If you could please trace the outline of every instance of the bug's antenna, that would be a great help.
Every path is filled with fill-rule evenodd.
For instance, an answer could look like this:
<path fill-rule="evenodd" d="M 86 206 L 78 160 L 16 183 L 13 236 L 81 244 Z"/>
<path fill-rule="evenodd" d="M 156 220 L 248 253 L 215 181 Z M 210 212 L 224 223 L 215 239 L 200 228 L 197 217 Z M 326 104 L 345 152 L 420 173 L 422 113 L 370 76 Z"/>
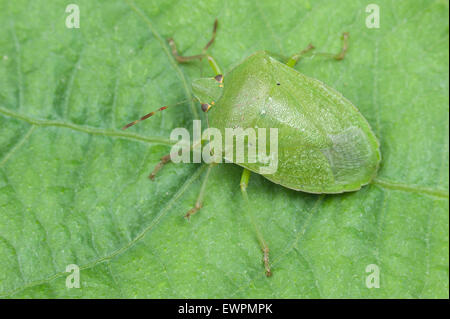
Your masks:
<path fill-rule="evenodd" d="M 122 126 L 122 130 L 124 130 L 142 121 L 147 119 L 152 116 L 156 113 L 160 111 L 162 111 L 172 106 L 174 106 L 182 104 L 188 101 L 186 100 L 184 100 L 175 104 L 164 106 L 143 116 L 139 119 L 129 123 L 123 127 Z"/>

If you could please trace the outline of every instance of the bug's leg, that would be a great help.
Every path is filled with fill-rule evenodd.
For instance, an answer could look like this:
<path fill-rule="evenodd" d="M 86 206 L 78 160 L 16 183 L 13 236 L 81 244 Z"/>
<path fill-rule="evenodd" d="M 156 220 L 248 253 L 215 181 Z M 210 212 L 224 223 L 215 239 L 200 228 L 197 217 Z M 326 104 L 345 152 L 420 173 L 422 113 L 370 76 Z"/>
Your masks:
<path fill-rule="evenodd" d="M 336 60 L 343 60 L 348 49 L 348 45 L 349 33 L 347 32 L 343 32 L 342 37 L 342 47 L 340 52 L 336 54 L 318 52 L 320 53 L 315 53 L 314 56 L 323 56 L 335 59 Z M 299 53 L 294 55 L 288 60 L 286 64 L 291 67 L 294 67 L 297 63 L 301 57 L 311 53 L 311 50 L 315 48 L 312 44 L 309 44 L 308 47 Z"/>
<path fill-rule="evenodd" d="M 175 43 L 173 39 L 174 38 L 169 38 L 168 41 L 170 47 L 173 55 L 178 62 L 180 63 L 184 63 L 189 62 L 193 60 L 200 60 L 206 57 L 206 52 L 207 50 L 215 40 L 216 32 L 218 24 L 218 20 L 216 19 L 214 23 L 213 28 L 212 36 L 208 43 L 207 43 L 203 49 L 201 54 L 190 56 L 183 56 L 179 54 Z"/>
<path fill-rule="evenodd" d="M 330 54 L 328 55 L 337 60 L 341 60 L 344 59 L 345 56 L 348 49 L 348 45 L 349 33 L 347 32 L 343 32 L 342 37 L 342 46 L 341 50 L 338 54 L 332 55 L 334 54 Z"/>
<path fill-rule="evenodd" d="M 161 170 L 164 165 L 171 161 L 170 153 L 166 155 L 162 157 L 161 156 L 160 162 L 155 166 L 154 170 L 150 173 L 149 177 L 152 181 L 154 179 L 157 173 Z M 194 143 L 191 147 L 191 151 L 200 145 L 201 146 L 205 141 L 203 140 L 201 140 L 195 144 Z"/>
<path fill-rule="evenodd" d="M 150 173 L 149 177 L 152 181 L 154 179 L 157 173 L 161 170 L 163 166 L 169 162 L 170 162 L 170 154 L 168 154 L 162 157 L 161 156 L 160 162 L 155 166 L 154 170 Z"/>
<path fill-rule="evenodd" d="M 214 163 L 209 163 L 211 164 L 208 164 L 207 170 L 201 186 L 200 191 L 195 204 L 193 208 L 188 211 L 184 217 L 188 219 L 189 221 L 190 216 L 194 214 L 199 211 L 202 208 L 203 204 L 203 199 L 206 186 L 210 171 Z"/>
<path fill-rule="evenodd" d="M 183 56 L 179 55 L 174 41 L 172 38 L 168 39 L 169 45 L 171 47 L 172 53 L 175 58 L 179 63 L 183 63 L 198 59 L 199 60 L 200 60 L 206 56 L 206 52 L 207 50 L 215 40 L 216 33 L 218 24 L 218 20 L 216 19 L 214 23 L 213 28 L 212 36 L 208 43 L 205 46 L 202 51 L 202 54 L 195 55 L 191 56 Z"/>
<path fill-rule="evenodd" d="M 262 250 L 263 254 L 263 260 L 266 273 L 266 276 L 269 277 L 272 275 L 269 262 L 269 248 L 262 235 L 255 221 L 253 214 L 250 209 L 250 205 L 247 192 L 247 188 L 249 180 L 251 173 L 250 171 L 244 168 L 241 178 L 240 185 L 241 191 L 244 198 L 245 203 L 246 207 L 245 209 L 248 213 L 252 224 L 256 232 L 258 240 Z"/>
<path fill-rule="evenodd" d="M 183 56 L 179 55 L 177 50 L 176 45 L 173 39 L 169 37 L 168 42 L 172 52 L 172 54 L 179 63 L 184 63 L 189 62 L 193 60 L 200 60 L 206 56 L 203 54 L 196 55 L 190 56 Z"/>
<path fill-rule="evenodd" d="M 292 56 L 290 58 L 286 63 L 289 67 L 294 67 L 297 63 L 301 57 L 305 55 L 315 48 L 311 43 L 310 43 L 307 48 L 306 48 L 299 53 L 295 54 Z"/>
<path fill-rule="evenodd" d="M 216 19 L 214 23 L 213 28 L 211 39 L 208 42 L 203 49 L 201 54 L 190 56 L 183 56 L 179 54 L 175 43 L 172 38 L 168 39 L 168 42 L 171 49 L 172 53 L 176 60 L 180 63 L 184 63 L 189 62 L 193 60 L 202 60 L 203 58 L 207 58 L 210 65 L 214 71 L 217 76 L 222 74 L 221 70 L 214 58 L 206 53 L 209 47 L 211 46 L 215 39 L 218 25 L 218 20 Z"/>

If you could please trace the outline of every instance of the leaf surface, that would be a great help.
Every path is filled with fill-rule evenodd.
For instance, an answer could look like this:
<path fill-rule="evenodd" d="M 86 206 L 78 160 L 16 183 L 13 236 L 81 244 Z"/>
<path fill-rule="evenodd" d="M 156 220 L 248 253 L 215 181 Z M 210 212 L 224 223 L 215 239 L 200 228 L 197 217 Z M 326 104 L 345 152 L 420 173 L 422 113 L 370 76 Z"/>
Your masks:
<path fill-rule="evenodd" d="M 449 234 L 449 160 L 448 1 L 380 1 L 380 29 L 366 28 L 366 1 L 215 1 L 79 1 L 80 29 L 65 28 L 67 1 L 0 1 L 0 296 L 7 298 L 123 297 L 186 298 L 449 298 Z M 257 175 L 252 175 L 248 190 L 252 211 L 271 250 L 272 278 L 265 278 L 259 245 L 244 208 L 239 186 L 241 168 L 231 164 L 212 167 L 203 209 L 188 222 L 182 216 L 194 205 L 206 168 L 200 164 L 167 164 L 152 183 L 147 177 L 162 156 L 170 152 L 169 135 L 174 127 L 192 127 L 192 120 L 201 114 L 199 106 L 190 101 L 167 110 L 124 132 L 121 126 L 163 105 L 191 99 L 190 80 L 211 74 L 206 62 L 177 65 L 165 40 L 173 36 L 181 53 L 188 55 L 198 54 L 209 38 L 213 19 L 219 19 L 217 38 L 209 51 L 226 72 L 255 50 L 267 50 L 286 57 L 305 48 L 311 41 L 320 52 L 338 52 L 341 32 L 350 31 L 350 49 L 344 61 L 304 58 L 295 68 L 336 88 L 359 108 L 380 139 L 383 161 L 376 181 L 357 192 L 339 195 L 311 195 L 282 188 Z M 66 266 L 73 263 L 81 267 L 81 289 L 66 289 Z M 367 265 L 376 264 L 380 271 L 380 288 L 367 289 Z"/>

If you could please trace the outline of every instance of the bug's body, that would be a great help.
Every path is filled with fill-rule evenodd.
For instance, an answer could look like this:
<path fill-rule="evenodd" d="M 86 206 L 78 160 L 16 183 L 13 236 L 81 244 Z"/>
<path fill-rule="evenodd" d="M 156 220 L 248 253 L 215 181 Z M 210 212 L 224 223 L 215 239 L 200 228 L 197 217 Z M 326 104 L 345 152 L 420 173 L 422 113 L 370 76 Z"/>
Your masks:
<path fill-rule="evenodd" d="M 279 62 L 263 51 L 255 53 L 243 61 L 227 74 L 223 75 L 214 59 L 205 52 L 215 39 L 218 22 L 215 20 L 211 39 L 204 48 L 201 54 L 190 56 L 179 55 L 173 39 L 169 39 L 169 44 L 176 60 L 181 63 L 207 58 L 215 74 L 214 78 L 201 78 L 192 82 L 193 94 L 202 105 L 202 111 L 208 112 L 209 126 L 219 130 L 220 134 L 225 137 L 225 146 L 219 153 L 211 152 L 208 154 L 219 155 L 244 167 L 240 183 L 241 192 L 246 203 L 250 204 L 246 193 L 251 171 L 261 174 L 271 181 L 291 189 L 313 193 L 338 193 L 358 190 L 374 178 L 381 159 L 378 142 L 368 123 L 353 104 L 336 91 L 319 81 L 302 75 L 293 68 L 301 57 L 315 48 L 311 44 L 298 54 L 293 55 L 286 64 Z M 251 132 L 261 128 L 269 129 L 278 129 L 277 161 L 276 169 L 269 174 L 263 168 L 268 164 L 259 159 L 260 153 L 267 154 L 268 148 L 258 152 L 258 160 L 236 161 L 228 157 L 227 129 Z M 266 275 L 270 276 L 269 248 L 248 209 L 261 248 Z M 203 198 L 209 173 L 214 163 L 209 163 L 195 206 L 186 213 L 185 217 L 189 218 L 203 207 Z M 348 48 L 348 33 L 344 32 L 342 50 L 337 54 L 321 53 L 338 61 L 343 59 Z M 257 144 L 259 149 L 262 138 L 251 136 L 244 145 L 244 152 L 249 160 L 250 142 Z M 162 157 L 149 177 L 153 179 L 158 171 L 171 159 L 171 154 Z M 167 108 L 166 105 L 122 127 L 126 129 Z M 268 152 L 272 154 L 272 143 Z M 250 145 L 253 151 L 255 145 Z"/>
<path fill-rule="evenodd" d="M 319 81 L 305 76 L 294 69 L 276 60 L 262 50 L 253 54 L 224 76 L 223 87 L 219 87 L 217 82 L 212 79 L 199 79 L 193 83 L 193 94 L 203 103 L 210 103 L 214 101 L 214 105 L 208 113 L 211 127 L 218 128 L 225 137 L 225 128 L 278 128 L 278 168 L 274 174 L 263 175 L 273 182 L 292 189 L 314 193 L 336 193 L 359 190 L 361 186 L 369 183 L 375 175 L 381 158 L 378 142 L 368 123 L 353 104 L 336 91 Z M 258 174 L 263 163 L 236 163 Z"/>

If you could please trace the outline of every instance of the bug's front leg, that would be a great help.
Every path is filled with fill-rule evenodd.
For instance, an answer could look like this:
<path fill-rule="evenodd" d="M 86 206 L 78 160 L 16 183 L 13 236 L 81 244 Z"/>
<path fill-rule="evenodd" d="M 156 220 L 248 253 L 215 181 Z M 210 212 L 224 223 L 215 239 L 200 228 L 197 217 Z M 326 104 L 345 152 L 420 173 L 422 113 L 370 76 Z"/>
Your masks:
<path fill-rule="evenodd" d="M 170 154 L 168 154 L 162 157 L 161 156 L 160 162 L 155 166 L 154 170 L 150 173 L 149 178 L 153 181 L 157 173 L 161 170 L 164 165 L 171 161 Z"/>
<path fill-rule="evenodd" d="M 194 55 L 190 56 L 183 56 L 178 53 L 177 46 L 172 38 L 168 39 L 168 42 L 174 57 L 179 63 L 186 63 L 195 60 L 201 60 L 205 57 L 207 59 L 209 64 L 214 72 L 215 76 L 214 78 L 220 88 L 223 88 L 223 81 L 224 77 L 221 69 L 218 64 L 215 60 L 211 55 L 207 54 L 207 50 L 211 45 L 214 42 L 218 25 L 218 20 L 216 19 L 214 23 L 213 28 L 212 37 L 203 49 L 201 54 Z M 214 103 L 215 102 L 208 101 L 199 101 L 202 106 L 202 111 L 207 113 Z"/>
<path fill-rule="evenodd" d="M 168 39 L 168 42 L 171 49 L 172 53 L 176 60 L 180 63 L 184 63 L 189 62 L 195 60 L 202 60 L 203 58 L 207 58 L 209 63 L 213 70 L 216 76 L 218 75 L 222 75 L 222 72 L 220 68 L 213 57 L 206 53 L 208 49 L 212 44 L 214 42 L 218 25 L 218 20 L 216 19 L 214 23 L 213 28 L 212 36 L 208 43 L 204 47 L 201 54 L 194 55 L 190 56 L 183 56 L 179 54 L 175 43 L 173 38 Z"/>
<path fill-rule="evenodd" d="M 249 216 L 252 224 L 255 230 L 260 245 L 263 252 L 263 260 L 267 278 L 268 276 L 269 278 L 272 274 L 270 267 L 269 258 L 269 248 L 260 231 L 257 225 L 251 210 L 250 211 L 250 206 L 248 197 L 247 190 L 246 191 L 248 185 L 251 172 L 244 168 L 243 172 L 241 176 L 240 186 L 243 197 L 246 205 L 245 209 Z"/>

